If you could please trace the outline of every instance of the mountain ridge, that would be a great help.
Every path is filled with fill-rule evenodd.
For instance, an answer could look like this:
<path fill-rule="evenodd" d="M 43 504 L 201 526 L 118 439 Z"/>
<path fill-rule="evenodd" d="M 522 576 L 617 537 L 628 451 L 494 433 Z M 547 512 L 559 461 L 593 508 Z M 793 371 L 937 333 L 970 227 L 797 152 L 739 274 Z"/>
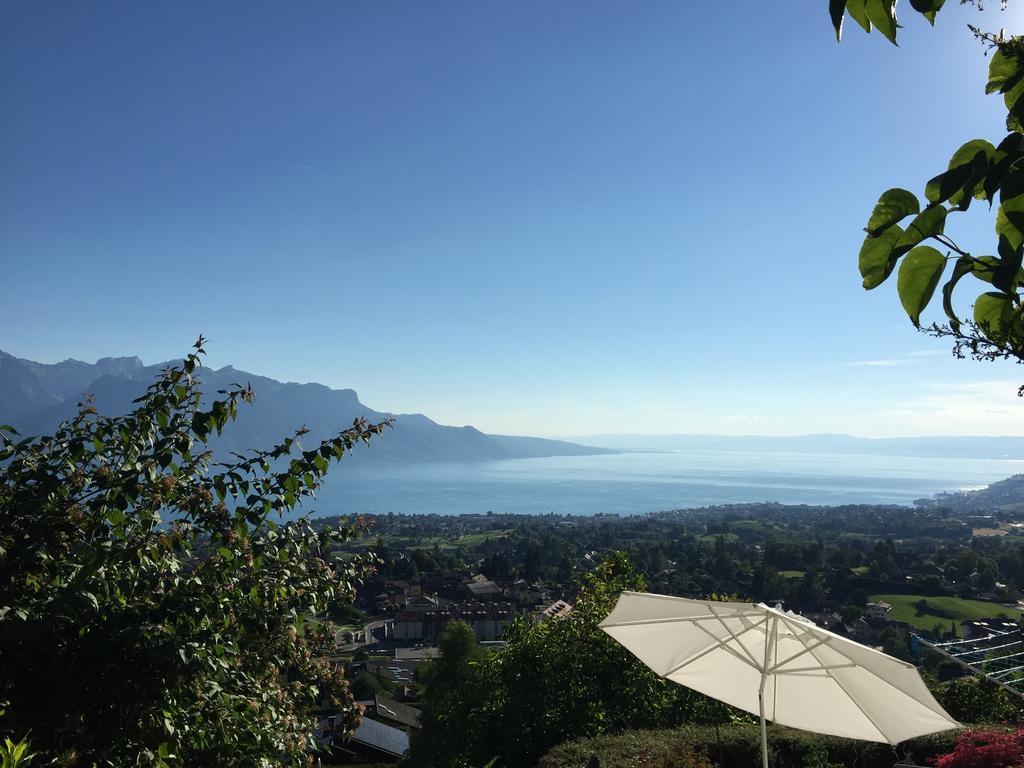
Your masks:
<path fill-rule="evenodd" d="M 372 421 L 394 418 L 394 427 L 352 455 L 361 463 L 469 462 L 504 459 L 613 453 L 607 449 L 539 438 L 485 434 L 474 427 L 440 425 L 424 414 L 402 414 L 374 410 L 361 403 L 354 389 L 332 389 L 320 383 L 283 382 L 229 366 L 201 369 L 198 374 L 207 393 L 239 384 L 252 384 L 256 394 L 254 402 L 243 410 L 235 424 L 212 444 L 218 453 L 270 446 L 304 426 L 309 429 L 306 441 L 326 439 L 351 425 L 354 419 L 362 416 Z M 96 410 L 105 415 L 117 415 L 129 411 L 131 403 L 170 362 L 146 366 L 139 357 L 104 357 L 91 364 L 72 358 L 50 364 L 21 359 L 0 350 L 0 424 L 10 424 L 24 434 L 46 434 L 77 413 L 77 405 L 88 393 Z"/>

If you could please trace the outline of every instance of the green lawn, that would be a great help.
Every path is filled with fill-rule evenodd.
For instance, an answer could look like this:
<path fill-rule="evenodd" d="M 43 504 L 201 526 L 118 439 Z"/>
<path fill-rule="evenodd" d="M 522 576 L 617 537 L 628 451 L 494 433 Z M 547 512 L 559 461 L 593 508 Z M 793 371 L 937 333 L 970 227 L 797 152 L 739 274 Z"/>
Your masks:
<path fill-rule="evenodd" d="M 870 595 L 870 601 L 883 601 L 893 606 L 892 614 L 894 620 L 907 622 L 916 627 L 931 630 L 937 623 L 947 627 L 955 620 L 958 624 L 956 633 L 960 634 L 959 622 L 964 620 L 988 618 L 1002 613 L 1014 619 L 1021 617 L 1020 609 L 986 601 L 961 599 L 956 597 L 888 594 Z M 921 613 L 915 604 L 923 598 L 927 601 L 927 612 Z"/>
<path fill-rule="evenodd" d="M 489 540 L 506 538 L 511 534 L 511 529 L 504 529 L 464 535 L 455 541 L 455 544 L 459 546 L 475 546 L 483 543 Z"/>
<path fill-rule="evenodd" d="M 805 576 L 805 571 L 799 570 L 783 570 L 778 572 L 779 576 L 786 579 L 801 579 Z"/>

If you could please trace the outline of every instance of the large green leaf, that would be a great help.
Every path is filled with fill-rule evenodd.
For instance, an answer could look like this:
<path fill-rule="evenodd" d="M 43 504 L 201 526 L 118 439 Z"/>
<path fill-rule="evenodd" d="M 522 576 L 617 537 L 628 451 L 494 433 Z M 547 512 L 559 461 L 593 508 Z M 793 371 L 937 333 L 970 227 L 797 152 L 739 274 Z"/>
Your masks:
<path fill-rule="evenodd" d="M 1011 166 L 1001 181 L 1000 188 L 1000 201 L 1004 204 L 1015 198 L 1024 197 L 1024 168 L 1022 168 L 1020 162 Z"/>
<path fill-rule="evenodd" d="M 992 57 L 989 69 L 989 79 L 985 89 L 988 94 L 998 92 L 1004 94 L 1004 102 L 1008 111 L 1007 128 L 1013 131 L 1021 131 L 1024 117 L 1024 51 L 1019 40 L 1015 39 L 1000 45 Z"/>
<path fill-rule="evenodd" d="M 958 166 L 971 164 L 979 153 L 984 153 L 986 160 L 994 156 L 995 148 L 989 141 L 982 139 L 974 139 L 963 144 L 953 155 L 949 163 L 949 168 L 953 168 Z"/>
<path fill-rule="evenodd" d="M 870 235 L 876 236 L 892 225 L 909 215 L 915 215 L 919 213 L 920 207 L 919 201 L 913 193 L 901 188 L 893 188 L 884 192 L 880 197 L 873 210 L 866 229 Z"/>
<path fill-rule="evenodd" d="M 995 148 L 989 141 L 976 139 L 963 144 L 952 156 L 947 171 L 933 178 L 926 184 L 925 196 L 932 203 L 949 202 L 965 210 L 976 193 L 983 195 L 985 178 L 988 172 L 990 160 L 995 155 Z"/>
<path fill-rule="evenodd" d="M 919 246 L 908 252 L 900 267 L 897 280 L 897 288 L 901 303 L 915 326 L 920 326 L 919 316 L 931 299 L 945 267 L 946 257 L 936 249 L 929 246 Z"/>
<path fill-rule="evenodd" d="M 830 0 L 829 5 L 829 10 L 836 37 L 837 42 L 841 41 L 842 26 L 845 13 L 846 4 L 846 0 Z"/>
<path fill-rule="evenodd" d="M 869 20 L 866 9 L 866 0 L 847 0 L 846 9 L 849 14 L 866 32 L 870 32 L 871 28 L 871 23 Z"/>
<path fill-rule="evenodd" d="M 990 94 L 998 92 L 1004 93 L 1010 90 L 1024 78 L 1024 63 L 1009 46 L 1001 46 L 992 56 L 989 67 L 989 78 L 986 88 L 986 93 Z"/>
<path fill-rule="evenodd" d="M 973 178 L 974 170 L 973 165 L 963 165 L 946 171 L 928 181 L 926 185 L 925 196 L 933 204 L 945 202 L 958 195 L 962 197 L 963 190 Z"/>
<path fill-rule="evenodd" d="M 1015 248 L 1004 235 L 1000 235 L 998 248 L 999 256 L 998 264 L 993 272 L 992 281 L 993 285 L 1008 294 L 1015 293 L 1017 288 L 1020 284 L 1020 275 L 1024 253 L 1024 246 L 1019 245 Z"/>
<path fill-rule="evenodd" d="M 896 43 L 897 23 L 895 13 L 896 0 L 867 0 L 865 6 L 866 13 L 869 20 L 882 34 L 894 44 Z"/>
<path fill-rule="evenodd" d="M 1008 113 L 1007 118 L 1007 126 L 1008 130 L 1020 132 L 1024 123 L 1024 79 L 1021 79 L 1008 90 L 1004 94 L 1004 102 Z"/>
<path fill-rule="evenodd" d="M 987 283 L 992 284 L 996 271 L 1001 263 L 1001 260 L 991 255 L 987 255 L 979 257 L 974 257 L 970 271 L 974 277 Z"/>
<path fill-rule="evenodd" d="M 933 26 L 937 12 L 941 9 L 944 4 L 945 0 L 910 0 L 911 6 L 917 11 L 926 17 Z"/>
<path fill-rule="evenodd" d="M 1000 142 L 992 156 L 984 184 L 984 197 L 991 202 L 1002 185 L 1012 167 L 1024 158 L 1024 135 L 1015 132 L 1010 134 Z"/>
<path fill-rule="evenodd" d="M 1017 196 L 1001 204 L 996 214 L 995 228 L 998 235 L 1005 238 L 1010 245 L 1011 249 L 1015 250 L 1024 245 L 1024 196 Z"/>
<path fill-rule="evenodd" d="M 1005 293 L 987 292 L 978 297 L 974 306 L 974 321 L 988 338 L 994 342 L 999 343 L 1006 340 L 1010 332 L 1014 313 L 1012 298 Z"/>
<path fill-rule="evenodd" d="M 865 239 L 859 254 L 859 266 L 864 288 L 870 290 L 881 284 L 891 274 L 897 259 L 893 254 L 896 244 L 903 235 L 903 229 L 898 225 L 893 225 L 876 237 L 868 235 Z"/>
<path fill-rule="evenodd" d="M 912 220 L 904 234 L 896 244 L 894 251 L 897 257 L 908 251 L 913 247 L 924 240 L 935 235 L 943 233 L 947 211 L 942 205 L 935 205 L 927 208 Z"/>

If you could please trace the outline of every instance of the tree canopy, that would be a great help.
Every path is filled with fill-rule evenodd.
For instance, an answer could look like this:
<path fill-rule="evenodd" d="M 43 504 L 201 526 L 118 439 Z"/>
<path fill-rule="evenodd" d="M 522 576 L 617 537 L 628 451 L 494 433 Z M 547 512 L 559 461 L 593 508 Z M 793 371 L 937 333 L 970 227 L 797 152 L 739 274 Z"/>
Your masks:
<path fill-rule="evenodd" d="M 538 621 L 528 618 L 517 619 L 506 632 L 506 647 L 488 656 L 479 651 L 469 627 L 454 625 L 448 629 L 442 644 L 442 657 L 425 673 L 424 734 L 413 744 L 411 763 L 425 766 L 461 766 L 495 764 L 508 767 L 533 766 L 546 751 L 562 741 L 632 728 L 729 721 L 735 710 L 691 690 L 659 678 L 626 649 L 606 635 L 597 625 L 609 613 L 622 590 L 644 590 L 644 582 L 625 553 L 615 552 L 582 576 L 572 612 L 563 617 Z"/>
<path fill-rule="evenodd" d="M 0 428 L 0 652 L 5 672 L 0 683 L 0 731 L 29 741 L 40 765 L 274 765 L 304 759 L 320 705 L 341 710 L 340 729 L 351 729 L 359 715 L 343 676 L 322 655 L 334 642 L 324 617 L 333 603 L 348 601 L 369 557 L 339 558 L 337 548 L 362 532 L 361 522 L 314 528 L 306 517 L 285 520 L 320 487 L 331 463 L 383 431 L 386 425 L 357 420 L 349 430 L 304 450 L 300 431 L 273 447 L 216 460 L 207 444 L 237 416 L 239 405 L 252 399 L 252 389 L 240 385 L 206 399 L 201 390 L 202 338 L 181 365 L 165 370 L 124 416 L 102 417 L 87 403 L 52 436 L 22 438 L 9 428 Z"/>

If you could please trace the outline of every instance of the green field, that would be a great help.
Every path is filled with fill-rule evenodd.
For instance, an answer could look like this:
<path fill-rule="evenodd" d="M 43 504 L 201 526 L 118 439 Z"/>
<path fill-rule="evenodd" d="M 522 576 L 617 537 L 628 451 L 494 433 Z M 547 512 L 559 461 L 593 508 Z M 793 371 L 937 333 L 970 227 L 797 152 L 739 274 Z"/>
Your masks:
<path fill-rule="evenodd" d="M 390 534 L 384 534 L 379 537 L 383 542 L 393 547 L 428 550 L 436 547 L 440 549 L 452 549 L 477 546 L 489 540 L 507 538 L 511 532 L 511 529 L 503 529 L 463 535 L 456 538 L 442 537 L 444 536 L 425 537 L 414 539 L 409 537 Z"/>
<path fill-rule="evenodd" d="M 1013 619 L 1019 618 L 1022 613 L 1020 609 L 986 601 L 961 599 L 956 597 L 888 594 L 878 594 L 869 596 L 872 602 L 882 601 L 891 604 L 893 620 L 906 622 L 921 629 L 932 629 L 937 623 L 948 627 L 953 620 L 958 624 L 956 633 L 960 634 L 959 622 L 965 620 L 989 618 L 1001 613 Z M 927 601 L 927 610 L 922 613 L 915 604 L 922 599 Z"/>

